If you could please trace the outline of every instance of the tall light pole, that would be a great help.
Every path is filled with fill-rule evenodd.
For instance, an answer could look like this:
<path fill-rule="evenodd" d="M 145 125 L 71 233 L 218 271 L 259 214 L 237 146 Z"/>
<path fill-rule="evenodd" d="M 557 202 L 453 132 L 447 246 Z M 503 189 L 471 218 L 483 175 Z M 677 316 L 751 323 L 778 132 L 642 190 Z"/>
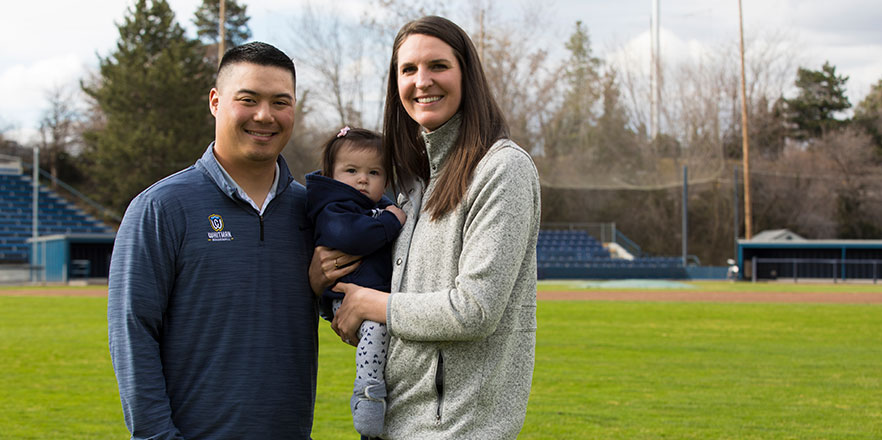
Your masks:
<path fill-rule="evenodd" d="M 682 226 L 682 265 L 685 269 L 687 265 L 688 233 L 688 168 L 684 164 L 682 168 L 683 172 L 682 206 L 682 214 L 681 218 Z"/>
<path fill-rule="evenodd" d="M 38 229 L 38 211 L 39 189 L 39 145 L 34 145 L 33 150 L 32 184 L 32 238 L 36 240 L 39 236 Z"/>
<path fill-rule="evenodd" d="M 651 49 L 650 84 L 651 88 L 650 95 L 651 106 L 650 125 L 650 139 L 654 140 L 658 134 L 659 130 L 660 82 L 661 82 L 660 67 L 660 41 L 659 34 L 660 30 L 659 19 L 659 0 L 652 0 L 651 33 Z"/>
<path fill-rule="evenodd" d="M 32 282 L 37 281 L 36 274 L 34 270 L 34 266 L 36 262 L 37 254 L 37 248 L 38 244 L 37 240 L 39 236 L 38 229 L 38 217 L 39 211 L 38 207 L 39 193 L 39 144 L 35 143 L 33 147 L 32 185 L 32 236 L 30 265 L 31 279 Z"/>
<path fill-rule="evenodd" d="M 746 90 L 743 29 L 742 6 L 741 0 L 738 1 L 739 13 L 740 52 L 741 60 L 741 98 L 742 120 L 743 173 L 744 189 L 744 205 L 745 239 L 751 239 L 752 235 L 752 223 L 751 216 L 749 166 L 749 140 L 747 103 Z"/>

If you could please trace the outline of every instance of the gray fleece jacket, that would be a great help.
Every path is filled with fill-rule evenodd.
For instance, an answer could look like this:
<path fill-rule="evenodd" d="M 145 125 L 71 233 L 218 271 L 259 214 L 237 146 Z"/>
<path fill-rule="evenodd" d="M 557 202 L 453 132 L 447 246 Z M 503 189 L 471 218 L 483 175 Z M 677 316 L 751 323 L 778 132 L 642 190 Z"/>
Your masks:
<path fill-rule="evenodd" d="M 392 289 L 387 308 L 387 324 L 391 334 L 386 373 L 388 391 L 385 439 L 515 439 L 523 426 L 534 365 L 536 322 L 536 246 L 540 217 L 540 190 L 538 174 L 530 156 L 510 140 L 502 140 L 493 145 L 477 167 L 464 200 L 456 210 L 433 222 L 421 205 L 432 192 L 438 175 L 458 134 L 461 118 L 455 117 L 444 126 L 424 136 L 431 169 L 430 183 L 425 188 L 419 180 L 404 184 L 398 201 L 408 218 L 394 248 Z"/>

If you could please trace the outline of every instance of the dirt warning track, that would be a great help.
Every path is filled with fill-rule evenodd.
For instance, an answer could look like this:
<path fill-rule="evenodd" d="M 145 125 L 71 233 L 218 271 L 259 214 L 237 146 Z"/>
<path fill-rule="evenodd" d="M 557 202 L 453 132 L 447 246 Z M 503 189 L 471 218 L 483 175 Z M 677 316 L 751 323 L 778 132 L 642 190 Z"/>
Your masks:
<path fill-rule="evenodd" d="M 718 302 L 741 303 L 828 303 L 851 304 L 882 304 L 882 284 L 878 292 L 835 293 L 815 292 L 714 292 L 695 290 L 658 289 L 636 290 L 614 289 L 594 289 L 574 291 L 539 291 L 536 297 L 541 300 L 626 301 L 646 302 L 650 301 L 669 302 Z M 7 296 L 66 296 L 107 297 L 107 286 L 96 286 L 74 287 L 60 286 L 58 287 L 36 287 L 0 288 L 0 295 Z"/>
<path fill-rule="evenodd" d="M 882 304 L 882 285 L 879 293 L 842 293 L 806 292 L 802 293 L 786 292 L 714 292 L 690 290 L 619 290 L 555 291 L 543 291 L 537 293 L 537 299 L 542 300 L 574 300 L 597 301 L 630 301 L 643 302 L 648 301 L 671 302 L 718 302 L 741 303 L 827 303 L 850 304 Z"/>
<path fill-rule="evenodd" d="M 9 288 L 0 288 L 0 296 L 71 296 L 94 297 L 107 297 L 107 286 L 102 286 L 72 287 L 60 286 L 58 287 L 31 287 Z"/>

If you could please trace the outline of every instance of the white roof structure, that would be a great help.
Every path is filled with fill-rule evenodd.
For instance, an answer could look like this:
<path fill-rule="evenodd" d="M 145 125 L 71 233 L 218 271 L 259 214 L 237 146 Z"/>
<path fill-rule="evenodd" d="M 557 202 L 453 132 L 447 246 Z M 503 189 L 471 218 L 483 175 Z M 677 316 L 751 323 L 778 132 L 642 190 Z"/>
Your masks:
<path fill-rule="evenodd" d="M 759 233 L 752 237 L 750 241 L 753 242 L 806 242 L 807 240 L 801 236 L 787 229 L 777 229 L 773 230 L 766 230 Z"/>

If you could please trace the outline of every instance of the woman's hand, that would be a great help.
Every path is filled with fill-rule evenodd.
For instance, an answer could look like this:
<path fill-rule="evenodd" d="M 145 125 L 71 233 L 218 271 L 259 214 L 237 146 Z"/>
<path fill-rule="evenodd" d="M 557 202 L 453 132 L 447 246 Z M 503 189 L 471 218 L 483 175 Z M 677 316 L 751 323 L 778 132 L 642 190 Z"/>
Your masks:
<path fill-rule="evenodd" d="M 313 291 L 316 295 L 320 295 L 325 289 L 333 284 L 337 279 L 350 273 L 356 269 L 361 262 L 355 262 L 362 257 L 349 255 L 337 250 L 332 249 L 324 246 L 317 246 L 314 251 L 314 254 L 309 267 L 308 273 L 310 285 Z"/>
<path fill-rule="evenodd" d="M 386 307 L 389 294 L 384 292 L 347 283 L 337 283 L 332 290 L 345 294 L 341 307 L 337 311 L 331 324 L 331 328 L 338 334 L 345 343 L 355 346 L 359 343 L 357 334 L 363 320 L 369 320 L 381 323 L 386 323 Z"/>

